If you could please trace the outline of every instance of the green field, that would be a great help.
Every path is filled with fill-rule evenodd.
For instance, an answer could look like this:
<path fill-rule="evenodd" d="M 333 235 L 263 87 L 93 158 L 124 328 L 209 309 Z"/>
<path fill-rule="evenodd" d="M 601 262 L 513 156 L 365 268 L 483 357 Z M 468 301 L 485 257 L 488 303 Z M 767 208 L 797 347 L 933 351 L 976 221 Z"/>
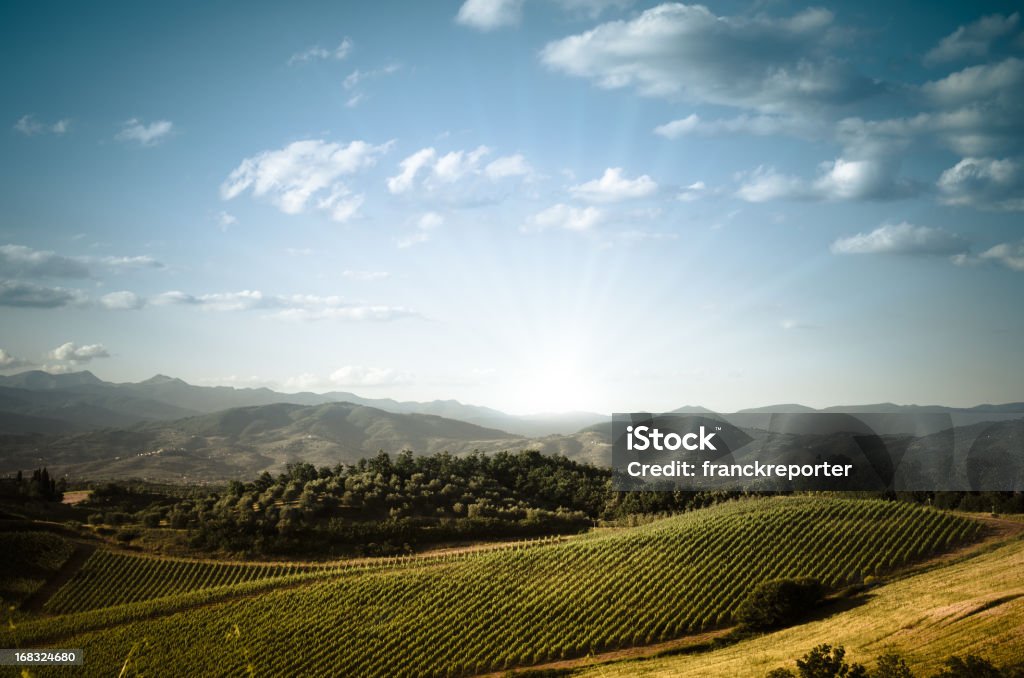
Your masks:
<path fill-rule="evenodd" d="M 299 572 L 170 595 L 171 589 L 150 584 L 156 575 L 131 575 L 130 563 L 119 561 L 108 607 L 25 622 L 0 643 L 85 648 L 86 675 L 117 675 L 127 662 L 127 675 L 216 675 L 244 673 L 250 665 L 257 675 L 467 675 L 648 644 L 731 624 L 739 603 L 759 581 L 782 576 L 813 576 L 834 588 L 863 580 L 976 538 L 979 523 L 939 511 L 895 502 L 799 497 L 735 501 L 632 528 L 598 532 L 551 545 L 480 552 L 455 559 L 401 559 L 385 569 Z M 99 599 L 73 606 L 74 595 L 62 590 L 51 602 L 54 609 L 87 609 L 103 604 Z M 238 574 L 210 564 L 208 573 L 189 580 L 214 585 Z M 89 589 L 91 580 L 80 576 L 67 589 Z M 150 559 L 120 556 L 135 561 L 139 571 L 153 567 Z M 52 674 L 83 675 L 78 669 L 56 669 Z"/>

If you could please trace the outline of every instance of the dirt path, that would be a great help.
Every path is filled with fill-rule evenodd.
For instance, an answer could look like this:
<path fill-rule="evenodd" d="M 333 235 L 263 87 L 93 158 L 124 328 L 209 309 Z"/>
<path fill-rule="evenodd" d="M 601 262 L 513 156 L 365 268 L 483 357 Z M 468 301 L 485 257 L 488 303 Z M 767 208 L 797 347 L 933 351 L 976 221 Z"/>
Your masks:
<path fill-rule="evenodd" d="M 24 601 L 21 606 L 23 611 L 37 613 L 42 612 L 44 606 L 55 593 L 72 579 L 96 549 L 95 545 L 76 541 L 73 553 L 57 572 L 41 587 Z"/>

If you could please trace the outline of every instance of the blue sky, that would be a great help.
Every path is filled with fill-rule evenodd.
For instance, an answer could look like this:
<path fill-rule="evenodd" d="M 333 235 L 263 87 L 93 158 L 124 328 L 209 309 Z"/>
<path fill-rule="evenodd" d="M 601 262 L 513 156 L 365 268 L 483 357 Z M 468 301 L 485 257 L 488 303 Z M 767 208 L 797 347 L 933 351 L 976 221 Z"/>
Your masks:
<path fill-rule="evenodd" d="M 694 5 L 617 0 L 469 0 L 463 3 L 5 3 L 2 11 L 0 133 L 0 369 L 92 370 L 106 380 L 135 381 L 163 372 L 200 384 L 265 385 L 284 390 L 341 390 L 406 399 L 454 398 L 522 413 L 577 409 L 629 411 L 701 404 L 723 410 L 783 401 L 819 406 L 887 401 L 960 405 L 1024 400 L 1024 23 L 1015 3 L 882 3 L 728 2 Z"/>

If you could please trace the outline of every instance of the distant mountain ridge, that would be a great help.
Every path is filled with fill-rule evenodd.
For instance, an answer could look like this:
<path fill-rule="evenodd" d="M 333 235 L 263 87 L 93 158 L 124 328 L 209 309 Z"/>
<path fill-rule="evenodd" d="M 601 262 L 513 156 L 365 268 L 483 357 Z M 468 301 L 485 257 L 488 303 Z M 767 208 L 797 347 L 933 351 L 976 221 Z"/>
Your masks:
<path fill-rule="evenodd" d="M 285 403 L 310 406 L 338 402 L 348 402 L 394 413 L 434 415 L 498 429 L 516 435 L 539 436 L 572 433 L 584 427 L 606 419 L 604 415 L 586 412 L 528 416 L 511 415 L 492 408 L 461 403 L 456 400 L 437 400 L 426 402 L 399 401 L 388 398 L 365 398 L 349 392 L 311 393 L 280 393 L 267 388 L 239 388 L 224 386 L 195 386 L 180 379 L 160 374 L 138 383 L 115 383 L 103 381 L 88 371 L 56 375 L 36 370 L 0 378 L 0 433 L 57 432 L 54 428 L 39 429 L 51 420 L 65 423 L 61 428 L 80 431 L 108 427 L 119 427 L 151 421 L 166 421 L 231 409 Z"/>

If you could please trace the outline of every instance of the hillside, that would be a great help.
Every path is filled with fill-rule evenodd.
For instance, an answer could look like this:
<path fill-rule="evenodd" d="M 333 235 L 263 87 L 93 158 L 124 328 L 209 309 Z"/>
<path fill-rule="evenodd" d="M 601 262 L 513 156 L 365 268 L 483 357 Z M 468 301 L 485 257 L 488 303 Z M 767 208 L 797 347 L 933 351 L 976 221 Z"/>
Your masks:
<path fill-rule="evenodd" d="M 248 664 L 263 675 L 393 675 L 399 671 L 420 675 L 477 673 L 622 647 L 647 644 L 729 624 L 745 594 L 760 581 L 781 576 L 814 576 L 834 588 L 950 548 L 976 536 L 978 523 L 934 510 L 892 502 L 814 498 L 778 498 L 733 502 L 661 520 L 642 527 L 596 533 L 553 545 L 486 552 L 455 560 L 424 561 L 406 558 L 402 567 L 291 584 L 253 597 L 203 597 L 198 593 L 23 623 L 15 630 L 22 645 L 38 640 L 86 650 L 86 675 L 115 675 L 127 660 L 135 673 L 157 673 L 167 665 L 194 676 L 243 672 Z M 0 642 L 13 643 L 9 630 L 0 635 Z"/>
<path fill-rule="evenodd" d="M 310 406 L 338 402 L 347 402 L 398 414 L 425 414 L 460 420 L 487 428 L 497 428 L 515 434 L 538 436 L 570 433 L 605 418 L 599 414 L 584 412 L 522 416 L 510 415 L 495 409 L 465 404 L 450 399 L 424 402 L 400 401 L 388 398 L 365 398 L 350 392 L 310 393 L 282 393 L 266 388 L 239 388 L 223 386 L 199 386 L 161 374 L 137 383 L 114 383 L 103 381 L 88 371 L 60 374 L 34 370 L 0 378 L 0 433 L 58 433 L 67 430 L 82 431 L 108 427 L 122 427 L 149 421 L 168 421 L 188 416 L 237 408 L 263 406 L 283 403 Z"/>
<path fill-rule="evenodd" d="M 917 677 L 937 674 L 944 659 L 951 655 L 978 654 L 1000 665 L 1024 661 L 1024 581 L 1020 574 L 1024 564 L 1024 544 L 1019 535 L 1024 526 L 1018 519 L 1009 531 L 1017 536 L 965 559 L 948 561 L 926 571 L 872 589 L 861 604 L 820 619 L 707 652 L 632 661 L 606 662 L 578 674 L 590 678 L 669 678 L 677 676 L 706 676 L 712 678 L 763 678 L 769 670 L 782 666 L 794 668 L 794 660 L 821 643 L 845 646 L 848 659 L 866 664 L 870 669 L 876 656 L 894 651 L 904 657 Z"/>
<path fill-rule="evenodd" d="M 397 414 L 349 403 L 332 403 L 314 406 L 280 404 L 240 408 L 168 422 L 154 422 L 130 427 L 43 438 L 38 436 L 8 436 L 0 441 L 4 451 L 0 464 L 0 470 L 9 472 L 38 465 L 40 456 L 50 468 L 79 477 L 122 478 L 133 477 L 157 480 L 213 480 L 250 477 L 264 470 L 280 470 L 287 463 L 301 461 L 319 465 L 350 463 L 383 450 L 396 451 L 411 449 L 424 453 L 448 450 L 456 454 L 477 449 L 501 449 L 522 446 L 522 440 L 504 432 L 431 415 Z"/>

